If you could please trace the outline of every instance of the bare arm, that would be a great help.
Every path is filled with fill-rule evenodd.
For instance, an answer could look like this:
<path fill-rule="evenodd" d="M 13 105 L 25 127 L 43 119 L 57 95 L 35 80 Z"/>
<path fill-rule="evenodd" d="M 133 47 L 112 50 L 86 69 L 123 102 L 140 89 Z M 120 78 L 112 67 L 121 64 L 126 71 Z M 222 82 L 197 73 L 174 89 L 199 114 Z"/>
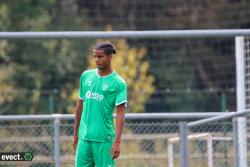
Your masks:
<path fill-rule="evenodd" d="M 125 104 L 120 104 L 122 105 L 117 106 L 115 110 L 116 114 L 116 136 L 115 140 L 111 149 L 111 155 L 113 159 L 116 159 L 120 154 L 120 149 L 121 137 L 124 125 L 125 109 Z"/>
<path fill-rule="evenodd" d="M 78 99 L 76 106 L 75 115 L 74 130 L 74 135 L 73 144 L 73 148 L 75 151 L 77 146 L 78 140 L 78 131 L 80 123 L 82 112 L 83 105 L 83 101 L 82 99 Z"/>

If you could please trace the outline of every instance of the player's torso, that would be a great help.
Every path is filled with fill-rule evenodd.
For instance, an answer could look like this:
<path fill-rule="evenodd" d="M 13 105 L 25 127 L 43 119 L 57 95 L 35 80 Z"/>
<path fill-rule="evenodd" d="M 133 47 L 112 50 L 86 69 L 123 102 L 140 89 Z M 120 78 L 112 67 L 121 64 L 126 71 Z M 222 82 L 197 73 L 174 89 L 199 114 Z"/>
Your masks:
<path fill-rule="evenodd" d="M 114 131 L 113 118 L 113 114 L 115 106 L 115 100 L 117 92 L 117 88 L 115 78 L 115 72 L 105 77 L 101 77 L 94 72 L 90 72 L 85 78 L 82 84 L 83 84 L 84 106 L 83 116 L 81 124 L 81 128 L 83 128 L 81 134 L 83 139 L 95 141 L 113 141 L 115 132 Z"/>
<path fill-rule="evenodd" d="M 115 74 L 114 72 L 105 77 L 101 77 L 97 74 L 94 72 L 93 72 L 87 76 L 84 82 L 84 86 L 85 102 L 87 103 L 91 103 L 101 105 L 105 105 L 102 107 L 114 107 L 115 104 L 116 88 L 117 90 L 116 85 Z"/>

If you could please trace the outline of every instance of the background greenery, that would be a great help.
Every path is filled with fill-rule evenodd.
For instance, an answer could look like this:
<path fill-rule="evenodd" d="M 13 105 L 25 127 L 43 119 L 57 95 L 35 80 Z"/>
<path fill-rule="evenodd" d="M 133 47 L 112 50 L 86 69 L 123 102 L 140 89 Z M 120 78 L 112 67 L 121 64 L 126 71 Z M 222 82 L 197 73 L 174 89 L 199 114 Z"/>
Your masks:
<path fill-rule="evenodd" d="M 170 1 L 161 0 L 157 1 L 145 0 L 126 1 L 122 0 L 115 1 L 111 0 L 94 0 L 90 1 L 78 0 L 18 0 L 14 1 L 2 0 L 0 4 L 0 31 L 89 31 L 98 30 L 105 31 L 109 26 L 114 30 L 132 30 L 207 29 L 250 28 L 250 2 L 246 0 L 236 1 L 228 0 L 206 1 L 186 1 L 182 0 Z M 141 80 L 139 75 L 132 80 L 129 88 L 131 105 L 128 112 L 207 112 L 231 110 L 236 109 L 235 98 L 235 79 L 234 38 L 205 38 L 201 39 L 135 39 L 125 40 L 123 45 L 129 48 L 122 51 L 134 50 L 133 56 L 139 55 L 136 50 L 145 49 L 142 59 L 135 60 L 140 64 L 147 63 L 145 75 L 154 78 L 149 82 Z M 42 40 L 34 39 L 20 40 L 0 40 L 0 114 L 35 114 L 58 113 L 72 113 L 77 95 L 76 93 L 80 74 L 89 67 L 88 59 L 92 45 L 99 39 L 75 39 L 70 40 L 62 39 L 58 40 L 50 39 Z M 147 97 L 141 100 L 136 106 L 138 97 Z M 135 93 L 134 88 L 136 84 L 141 85 L 135 89 L 140 90 Z M 140 72 L 140 67 L 136 67 L 136 72 Z M 123 70 L 124 76 L 130 72 Z M 145 82 L 150 86 L 142 87 Z M 149 89 L 149 93 L 144 95 Z M 132 96 L 133 92 L 136 96 Z"/>

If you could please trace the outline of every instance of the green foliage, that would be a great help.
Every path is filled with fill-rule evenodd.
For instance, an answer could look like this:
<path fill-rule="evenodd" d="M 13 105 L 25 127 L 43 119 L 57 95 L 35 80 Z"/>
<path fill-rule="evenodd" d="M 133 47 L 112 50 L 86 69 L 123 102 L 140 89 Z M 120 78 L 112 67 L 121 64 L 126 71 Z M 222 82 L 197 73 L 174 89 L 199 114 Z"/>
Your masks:
<path fill-rule="evenodd" d="M 1 98 L 1 106 L 0 114 L 20 114 L 57 112 L 66 113 L 68 105 L 72 104 L 71 93 L 81 72 L 87 64 L 85 59 L 87 54 L 84 54 L 88 47 L 90 40 L 69 40 L 63 39 L 57 40 L 47 39 L 49 40 L 27 39 L 22 40 L 14 40 L 8 41 L 6 40 L 0 41 L 0 61 L 1 65 L 0 72 L 7 75 L 1 76 L 1 84 L 0 88 Z M 56 30 L 64 30 L 66 23 L 73 27 L 80 27 L 80 25 L 87 24 L 83 17 L 77 14 L 77 11 L 69 13 L 70 8 L 74 7 L 75 3 L 67 4 L 63 2 L 54 0 L 46 1 L 23 0 L 25 1 L 4 1 L 0 3 L 0 24 L 0 30 L 5 31 L 45 31 L 53 28 Z M 6 68 L 11 69 L 11 74 L 7 73 Z M 9 96 L 6 96 L 6 91 L 10 91 Z"/>
<path fill-rule="evenodd" d="M 182 39 L 178 40 L 174 39 L 128 39 L 127 45 L 135 47 L 128 51 L 125 47 L 120 51 L 138 54 L 144 52 L 144 56 L 137 61 L 141 62 L 147 59 L 147 63 L 133 64 L 135 57 L 131 56 L 124 62 L 118 60 L 118 64 L 125 68 L 121 70 L 127 72 L 123 74 L 129 85 L 129 94 L 131 110 L 138 112 L 144 111 L 148 112 L 185 111 L 219 111 L 221 100 L 221 94 L 225 93 L 229 96 L 228 101 L 228 107 L 234 110 L 235 106 L 235 92 L 220 92 L 212 91 L 208 93 L 201 90 L 215 88 L 223 91 L 235 87 L 235 78 L 233 40 L 224 38 L 212 40 L 204 39 Z M 139 1 L 135 3 L 128 1 L 120 1 L 115 4 L 112 0 L 100 1 L 96 0 L 92 1 L 50 0 L 18 0 L 14 1 L 2 0 L 0 4 L 0 31 L 59 31 L 104 30 L 108 24 L 115 30 L 144 30 L 163 29 L 238 28 L 249 28 L 249 2 L 245 1 L 236 2 L 219 0 L 217 3 L 200 1 L 196 3 L 179 0 L 175 1 Z M 1 95 L 0 104 L 0 114 L 9 114 L 46 113 L 50 112 L 72 113 L 74 109 L 74 101 L 77 97 L 76 89 L 80 73 L 86 69 L 88 63 L 87 59 L 89 47 L 95 40 L 84 39 L 64 40 L 56 40 L 48 39 L 44 40 L 30 39 L 25 40 L 0 40 L 0 90 Z M 143 77 L 143 73 L 148 71 L 154 75 L 155 81 L 151 78 Z M 143 84 L 133 84 L 134 79 L 138 83 L 149 83 L 145 88 Z M 131 67 L 124 66 L 124 63 L 137 68 L 130 68 L 135 70 L 127 70 Z M 228 75 L 220 71 L 230 71 Z M 152 92 L 150 85 L 154 85 Z M 140 71 L 138 66 L 145 70 Z M 193 90 L 201 92 L 196 94 Z M 226 84 L 222 81 L 229 80 Z"/>

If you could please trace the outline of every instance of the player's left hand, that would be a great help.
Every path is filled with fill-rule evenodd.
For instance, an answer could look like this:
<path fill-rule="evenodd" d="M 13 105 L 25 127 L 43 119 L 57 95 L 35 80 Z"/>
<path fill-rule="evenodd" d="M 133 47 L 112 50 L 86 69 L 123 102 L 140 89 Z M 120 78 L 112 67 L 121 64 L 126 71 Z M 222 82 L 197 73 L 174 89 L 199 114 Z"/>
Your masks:
<path fill-rule="evenodd" d="M 118 157 L 120 154 L 120 143 L 118 142 L 114 142 L 111 148 L 110 154 L 111 154 L 112 159 L 114 159 L 118 158 Z"/>

